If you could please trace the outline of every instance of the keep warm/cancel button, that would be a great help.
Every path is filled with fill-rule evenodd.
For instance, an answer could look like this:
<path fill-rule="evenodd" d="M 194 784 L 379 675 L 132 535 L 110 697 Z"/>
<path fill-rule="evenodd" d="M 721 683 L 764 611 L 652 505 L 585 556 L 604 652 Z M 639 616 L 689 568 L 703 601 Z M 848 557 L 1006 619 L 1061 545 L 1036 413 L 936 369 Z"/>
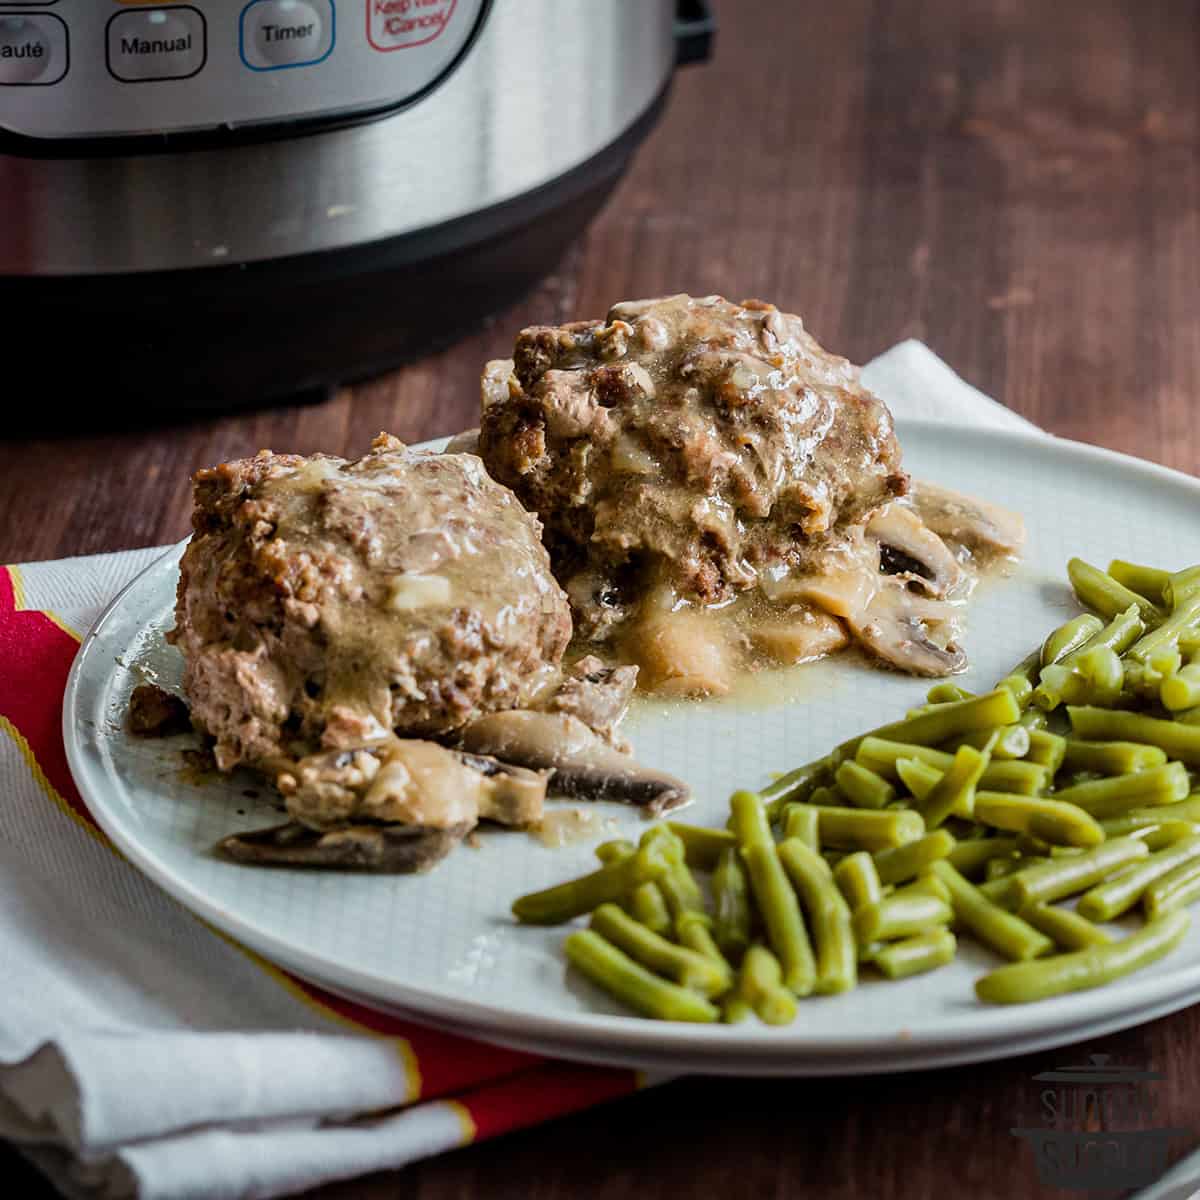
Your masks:
<path fill-rule="evenodd" d="M 137 82 L 182 79 L 195 75 L 203 68 L 206 58 L 206 29 L 204 17 L 197 9 L 187 6 L 174 6 L 164 9 L 151 9 L 118 13 L 110 19 L 107 29 L 107 57 L 109 72 L 123 82 Z"/>

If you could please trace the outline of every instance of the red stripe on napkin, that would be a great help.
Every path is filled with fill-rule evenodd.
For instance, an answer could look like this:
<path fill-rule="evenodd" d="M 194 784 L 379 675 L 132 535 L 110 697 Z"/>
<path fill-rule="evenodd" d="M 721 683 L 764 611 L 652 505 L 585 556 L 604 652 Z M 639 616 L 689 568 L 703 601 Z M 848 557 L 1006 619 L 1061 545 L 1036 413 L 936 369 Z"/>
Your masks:
<path fill-rule="evenodd" d="M 542 1067 L 477 1089 L 470 1093 L 457 1097 L 457 1102 L 465 1108 L 474 1123 L 477 1141 L 575 1112 L 596 1104 L 630 1094 L 639 1088 L 639 1078 L 636 1071 L 550 1062 Z"/>
<path fill-rule="evenodd" d="M 63 696 L 70 668 L 80 641 L 43 612 L 18 608 L 17 587 L 12 568 L 0 568 L 0 700 L 0 716 L 8 721 L 26 743 L 49 787 L 62 802 L 94 829 L 96 824 L 79 794 L 68 769 L 61 731 Z"/>

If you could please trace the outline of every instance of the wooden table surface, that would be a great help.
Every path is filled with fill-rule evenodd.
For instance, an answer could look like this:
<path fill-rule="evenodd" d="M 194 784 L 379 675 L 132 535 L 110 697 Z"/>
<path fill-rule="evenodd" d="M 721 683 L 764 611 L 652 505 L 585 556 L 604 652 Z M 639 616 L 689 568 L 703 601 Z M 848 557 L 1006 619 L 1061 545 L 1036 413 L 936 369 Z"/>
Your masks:
<path fill-rule="evenodd" d="M 1200 427 L 1193 404 L 1200 372 L 1200 236 L 1197 217 L 1200 17 L 1190 0 L 840 0 L 835 4 L 724 0 L 716 61 L 680 74 L 666 116 L 601 218 L 534 295 L 452 350 L 313 407 L 264 411 L 166 427 L 0 444 L 0 562 L 39 559 L 166 542 L 185 534 L 192 469 L 256 450 L 359 452 L 380 428 L 414 441 L 473 424 L 480 363 L 505 352 L 521 324 L 600 315 L 613 300 L 678 290 L 764 297 L 801 314 L 823 344 L 860 362 L 907 336 L 922 337 L 966 378 L 1051 431 L 1200 472 Z M 1152 1125 L 1192 1130 L 1172 1144 L 1176 1155 L 1200 1140 L 1200 1008 L 1066 1050 L 927 1074 L 814 1082 L 690 1081 L 385 1176 L 324 1189 L 323 1197 L 504 1198 L 754 1195 L 836 1197 L 1050 1196 L 1012 1126 L 1040 1122 L 1036 1072 L 1099 1052 L 1164 1073 Z"/>

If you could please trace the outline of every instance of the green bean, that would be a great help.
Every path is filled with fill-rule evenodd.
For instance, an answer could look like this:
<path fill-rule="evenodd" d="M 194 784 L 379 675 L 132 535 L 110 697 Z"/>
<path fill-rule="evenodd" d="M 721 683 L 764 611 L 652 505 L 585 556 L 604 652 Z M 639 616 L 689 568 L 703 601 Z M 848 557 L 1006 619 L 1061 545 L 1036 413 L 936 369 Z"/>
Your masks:
<path fill-rule="evenodd" d="M 626 911 L 634 918 L 656 933 L 667 934 L 672 930 L 672 922 L 657 884 L 648 882 L 633 889 L 621 902 Z M 628 840 L 618 839 L 599 844 L 594 852 L 601 862 L 606 864 L 627 859 L 637 852 L 635 845 Z"/>
<path fill-rule="evenodd" d="M 1097 772 L 1103 775 L 1118 775 L 1127 774 L 1166 764 L 1167 758 L 1165 753 L 1160 747 L 1142 745 L 1130 742 L 1108 742 L 1065 739 L 1065 753 L 1061 766 L 1066 769 Z"/>
<path fill-rule="evenodd" d="M 564 945 L 568 961 L 594 983 L 643 1015 L 657 1019 L 699 1022 L 715 1022 L 720 1016 L 719 1010 L 707 1000 L 689 989 L 665 981 L 646 969 L 593 930 L 580 930 L 568 935 Z"/>
<path fill-rule="evenodd" d="M 980 890 L 970 883 L 945 859 L 933 864 L 932 870 L 945 882 L 951 893 L 953 909 L 958 923 L 969 930 L 981 941 L 1006 957 L 1016 960 L 1030 959 L 1053 949 L 1053 942 L 1027 922 L 992 902 Z"/>
<path fill-rule="evenodd" d="M 1130 741 L 1157 746 L 1166 752 L 1169 758 L 1178 759 L 1191 766 L 1200 768 L 1200 728 L 1127 711 L 1071 706 L 1068 711 L 1073 731 L 1078 736 L 1086 739 L 1106 741 Z"/>
<path fill-rule="evenodd" d="M 782 969 L 779 961 L 767 948 L 756 944 L 747 950 L 738 979 L 737 992 L 740 999 L 754 1011 L 764 1023 L 772 1025 L 790 1024 L 795 1018 L 797 1011 L 795 999 L 782 982 Z"/>
<path fill-rule="evenodd" d="M 1119 941 L 1055 956 L 1040 961 L 1005 965 L 976 981 L 975 990 L 979 999 L 989 1003 L 1020 1003 L 1104 985 L 1155 961 L 1171 951 L 1183 937 L 1188 927 L 1188 914 L 1180 910 L 1150 921 L 1140 930 Z"/>
<path fill-rule="evenodd" d="M 732 833 L 726 830 L 705 828 L 672 821 L 667 823 L 668 830 L 678 838 L 683 845 L 686 863 L 689 867 L 710 872 L 715 866 L 719 856 L 723 851 L 736 846 L 736 839 Z"/>
<path fill-rule="evenodd" d="M 1107 819 L 1100 822 L 1107 838 L 1126 836 L 1137 836 L 1153 849 L 1159 849 L 1173 841 L 1200 832 L 1200 823 L 1188 820 L 1164 819 L 1157 816 L 1164 808 L 1158 808 Z"/>
<path fill-rule="evenodd" d="M 1194 566 L 1172 574 L 1169 581 L 1164 587 L 1164 599 L 1173 610 L 1200 588 L 1200 566 Z"/>
<path fill-rule="evenodd" d="M 1150 853 L 1144 842 L 1133 838 L 1118 838 L 1106 842 L 1077 857 L 1057 860 L 1027 868 L 1014 875 L 1010 881 L 1011 893 L 1020 908 L 1036 903 L 1048 903 L 1091 888 L 1120 868 L 1147 857 Z"/>
<path fill-rule="evenodd" d="M 1060 790 L 1054 795 L 1059 802 L 1072 804 L 1098 818 L 1117 816 L 1134 808 L 1168 805 L 1188 798 L 1190 784 L 1187 772 L 1182 763 L 1174 762 L 1132 773 L 1096 780 Z"/>
<path fill-rule="evenodd" d="M 630 915 L 652 931 L 665 936 L 673 929 L 673 923 L 661 890 L 656 883 L 648 882 L 633 889 L 625 899 Z"/>
<path fill-rule="evenodd" d="M 1193 662 L 1183 667 L 1176 673 L 1163 680 L 1160 689 L 1160 696 L 1164 707 L 1173 712 L 1185 710 L 1200 705 L 1200 663 Z"/>
<path fill-rule="evenodd" d="M 775 842 L 771 832 L 767 813 L 760 796 L 752 792 L 741 790 L 733 794 L 730 800 L 730 828 L 740 849 L 745 849 L 752 845 L 757 844 L 774 849 Z"/>
<path fill-rule="evenodd" d="M 813 790 L 808 803 L 815 807 L 842 807 L 844 802 L 839 793 L 830 787 L 821 786 Z"/>
<path fill-rule="evenodd" d="M 902 758 L 897 760 L 895 767 L 900 780 L 918 802 L 922 803 L 944 775 L 943 771 L 915 758 Z"/>
<path fill-rule="evenodd" d="M 1189 657 L 1200 654 L 1200 630 L 1193 630 L 1181 633 L 1178 643 L 1178 647 L 1181 653 Z"/>
<path fill-rule="evenodd" d="M 994 735 L 996 739 L 992 751 L 993 760 L 1023 759 L 1028 753 L 1030 748 L 1030 730 L 1018 722 L 1012 725 L 977 731 L 953 740 L 941 748 L 948 753 L 953 753 L 962 745 L 968 745 L 981 750 Z"/>
<path fill-rule="evenodd" d="M 896 798 L 895 788 L 884 778 L 853 760 L 847 760 L 839 765 L 836 774 L 836 780 L 839 788 L 856 807 L 867 809 L 881 809 Z"/>
<path fill-rule="evenodd" d="M 983 881 L 977 885 L 978 892 L 988 900 L 1000 907 L 1009 910 L 1015 909 L 1016 905 L 1015 897 L 1011 896 L 1011 874 Z"/>
<path fill-rule="evenodd" d="M 1106 573 L 1078 558 L 1072 558 L 1068 564 L 1068 575 L 1077 596 L 1084 605 L 1095 610 L 1108 621 L 1135 604 L 1141 618 L 1148 628 L 1156 627 L 1163 620 L 1163 613 L 1147 599 L 1119 583 Z"/>
<path fill-rule="evenodd" d="M 984 881 L 989 883 L 999 879 L 1004 879 L 1034 863 L 1050 861 L 1049 855 L 1025 855 L 1020 857 L 1004 858 L 995 858 L 988 861 L 984 874 Z"/>
<path fill-rule="evenodd" d="M 1136 697 L 1151 701 L 1160 700 L 1162 684 L 1179 671 L 1182 665 L 1182 654 L 1176 649 L 1156 651 L 1148 661 L 1143 663 L 1130 659 L 1125 659 L 1124 678 L 1124 691 L 1131 699 Z"/>
<path fill-rule="evenodd" d="M 1065 737 L 1043 730 L 1036 730 L 1029 733 L 1030 741 L 1028 760 L 1046 768 L 1051 778 L 1056 774 L 1065 758 L 1068 743 Z"/>
<path fill-rule="evenodd" d="M 849 855 L 834 868 L 834 880 L 845 898 L 852 913 L 861 907 L 878 901 L 883 896 L 882 887 L 874 861 L 870 855 L 863 850 Z"/>
<path fill-rule="evenodd" d="M 854 932 L 859 943 L 898 940 L 926 932 L 933 926 L 950 923 L 954 915 L 950 906 L 935 896 L 919 893 L 903 895 L 898 893 L 884 897 L 875 902 L 858 908 L 853 914 Z"/>
<path fill-rule="evenodd" d="M 926 699 L 929 704 L 941 704 L 969 699 L 973 697 L 972 693 L 949 681 L 944 681 L 933 685 L 928 691 Z"/>
<path fill-rule="evenodd" d="M 595 855 L 603 865 L 623 860 L 633 855 L 637 848 L 632 842 L 624 839 L 615 839 L 599 844 L 595 849 Z"/>
<path fill-rule="evenodd" d="M 1018 843 L 1016 837 L 987 837 L 963 840 L 959 840 L 948 856 L 948 860 L 960 873 L 969 878 L 986 868 L 986 863 L 992 859 L 1013 855 L 1016 851 Z"/>
<path fill-rule="evenodd" d="M 699 954 L 725 972 L 731 980 L 733 976 L 733 967 L 718 946 L 710 930 L 711 921 L 699 919 L 695 913 L 688 913 L 678 918 L 675 928 L 676 936 L 681 946 Z"/>
<path fill-rule="evenodd" d="M 751 885 L 751 890 L 766 929 L 768 943 L 783 965 L 785 984 L 795 995 L 804 996 L 812 992 L 816 984 L 816 967 L 811 944 L 800 910 L 798 900 L 779 859 L 776 847 L 753 843 L 740 851 Z"/>
<path fill-rule="evenodd" d="M 826 756 L 781 775 L 761 790 L 762 801 L 768 806 L 771 821 L 775 820 L 784 804 L 806 801 L 816 787 L 827 783 L 832 777 L 834 765 L 830 756 Z"/>
<path fill-rule="evenodd" d="M 1149 664 L 1159 653 L 1177 650 L 1179 638 L 1182 634 L 1195 631 L 1200 623 L 1200 591 L 1192 591 L 1181 598 L 1168 618 L 1150 632 L 1144 635 L 1127 650 L 1127 657 L 1134 662 Z"/>
<path fill-rule="evenodd" d="M 711 919 L 708 915 L 702 892 L 686 865 L 681 863 L 673 865 L 656 883 L 662 894 L 676 927 L 684 916 L 696 918 L 707 926 L 711 926 Z"/>
<path fill-rule="evenodd" d="M 1115 615 L 1104 628 L 1091 637 L 1081 648 L 1062 660 L 1063 665 L 1071 665 L 1092 651 L 1102 648 L 1111 650 L 1120 655 L 1126 652 L 1146 630 L 1146 625 L 1136 605 L 1130 605 L 1127 609 Z"/>
<path fill-rule="evenodd" d="M 1036 706 L 1046 711 L 1052 711 L 1064 702 L 1076 704 L 1087 703 L 1110 705 L 1118 698 L 1125 681 L 1125 667 L 1117 652 L 1109 646 L 1099 645 L 1081 650 L 1062 663 L 1046 667 L 1041 674 L 1041 681 L 1035 690 L 1033 699 Z"/>
<path fill-rule="evenodd" d="M 956 939 L 948 929 L 940 928 L 886 945 L 875 954 L 872 961 L 888 979 L 897 980 L 933 970 L 952 961 L 956 951 Z"/>
<path fill-rule="evenodd" d="M 743 956 L 750 942 L 752 919 L 749 882 L 739 854 L 733 849 L 726 849 L 721 853 L 711 878 L 714 906 L 713 933 L 718 946 L 727 957 L 736 961 Z"/>
<path fill-rule="evenodd" d="M 1146 818 L 1155 824 L 1169 821 L 1181 821 L 1200 823 L 1200 792 L 1194 792 L 1186 799 L 1173 804 L 1133 809 L 1122 815 L 1129 819 Z"/>
<path fill-rule="evenodd" d="M 1003 689 L 1009 691 L 1020 709 L 1025 709 L 1030 703 L 1042 664 L 1040 651 L 1034 651 L 1018 664 L 1009 675 L 1000 680 L 996 685 L 997 689 Z"/>
<path fill-rule="evenodd" d="M 520 897 L 512 905 L 512 913 L 521 923 L 538 924 L 559 924 L 591 911 L 606 902 L 617 901 L 643 883 L 659 881 L 672 865 L 661 845 L 642 845 L 631 857 L 604 866 L 592 873 L 545 890 Z"/>
<path fill-rule="evenodd" d="M 1179 865 L 1147 886 L 1142 895 L 1143 908 L 1148 919 L 1153 919 L 1175 910 L 1184 908 L 1200 897 L 1200 859 L 1193 858 Z"/>
<path fill-rule="evenodd" d="M 779 844 L 779 857 L 800 898 L 803 910 L 807 913 L 816 954 L 817 970 L 816 992 L 824 994 L 839 993 L 853 988 L 857 981 L 856 943 L 851 925 L 851 913 L 844 898 L 833 881 L 826 863 L 813 850 L 798 839 L 788 839 Z"/>
<path fill-rule="evenodd" d="M 1027 833 L 1056 845 L 1089 847 L 1103 842 L 1104 834 L 1094 817 L 1073 805 L 1054 800 L 983 791 L 978 791 L 975 800 L 975 814 L 977 819 L 990 826 L 1012 832 Z"/>
<path fill-rule="evenodd" d="M 1022 915 L 1031 925 L 1050 938 L 1063 950 L 1081 950 L 1093 946 L 1110 944 L 1111 939 L 1108 933 L 1074 911 L 1048 904 L 1034 904 L 1022 910 Z"/>
<path fill-rule="evenodd" d="M 1031 731 L 1046 729 L 1049 723 L 1047 714 L 1039 708 L 1028 708 L 1021 716 L 1019 723 Z"/>
<path fill-rule="evenodd" d="M 1171 574 L 1167 571 L 1121 560 L 1115 558 L 1109 565 L 1107 573 L 1118 582 L 1157 606 L 1165 603 L 1164 589 L 1171 579 Z"/>
<path fill-rule="evenodd" d="M 880 883 L 897 883 L 914 878 L 929 867 L 932 862 L 950 855 L 956 845 L 954 837 L 945 830 L 939 830 L 901 846 L 876 852 L 873 859 Z"/>
<path fill-rule="evenodd" d="M 914 880 L 891 894 L 922 895 L 932 896 L 947 904 L 951 905 L 951 896 L 948 888 L 942 880 L 927 869 Z"/>
<path fill-rule="evenodd" d="M 973 815 L 975 790 L 989 764 L 992 745 L 990 740 L 982 751 L 969 746 L 962 746 L 956 751 L 952 763 L 923 800 L 922 814 L 927 828 L 936 829 L 952 814 L 969 817 Z"/>
<path fill-rule="evenodd" d="M 1200 706 L 1173 714 L 1175 721 L 1187 725 L 1200 725 Z"/>
<path fill-rule="evenodd" d="M 872 737 L 915 745 L 932 746 L 969 732 L 1015 723 L 1020 715 L 1020 709 L 1011 692 L 1003 688 L 961 701 L 937 705 L 916 716 L 876 728 L 840 744 L 833 753 L 838 762 L 857 757 L 859 746 L 865 738 Z"/>
<path fill-rule="evenodd" d="M 631 918 L 614 903 L 601 904 L 592 914 L 588 927 L 640 964 L 682 986 L 687 987 L 711 998 L 728 990 L 732 983 L 731 973 L 703 955 L 667 940 Z"/>
<path fill-rule="evenodd" d="M 1077 908 L 1081 915 L 1093 921 L 1111 921 L 1135 906 L 1148 886 L 1156 880 L 1185 863 L 1200 857 L 1200 836 L 1189 836 L 1173 843 L 1146 858 L 1114 878 L 1097 884 L 1080 897 Z"/>
<path fill-rule="evenodd" d="M 827 807 L 818 810 L 819 829 L 822 845 L 874 851 L 901 845 L 919 838 L 925 833 L 925 823 L 919 813 L 902 810 L 886 810 L 877 812 L 868 810 Z"/>
<path fill-rule="evenodd" d="M 738 1024 L 749 1019 L 753 1012 L 752 1008 L 738 993 L 736 989 L 721 999 L 721 1021 L 726 1024 Z M 784 993 L 790 997 L 790 993 Z"/>
<path fill-rule="evenodd" d="M 1043 667 L 1057 663 L 1084 646 L 1092 638 L 1103 629 L 1104 623 L 1092 614 L 1083 614 L 1068 621 L 1050 634 L 1044 641 L 1039 657 Z"/>
<path fill-rule="evenodd" d="M 897 763 L 902 759 L 914 759 L 941 772 L 948 770 L 953 760 L 953 755 L 931 747 L 907 744 L 874 737 L 864 738 L 858 750 L 856 761 L 883 777 L 894 781 L 901 778 Z M 1010 760 L 989 763 L 980 782 L 985 789 L 1035 795 L 1044 790 L 1049 781 L 1048 770 L 1036 763 Z"/>
<path fill-rule="evenodd" d="M 819 819 L 817 810 L 811 806 L 799 804 L 786 805 L 783 811 L 783 837 L 788 838 L 797 837 L 817 853 L 821 851 L 819 828 Z"/>

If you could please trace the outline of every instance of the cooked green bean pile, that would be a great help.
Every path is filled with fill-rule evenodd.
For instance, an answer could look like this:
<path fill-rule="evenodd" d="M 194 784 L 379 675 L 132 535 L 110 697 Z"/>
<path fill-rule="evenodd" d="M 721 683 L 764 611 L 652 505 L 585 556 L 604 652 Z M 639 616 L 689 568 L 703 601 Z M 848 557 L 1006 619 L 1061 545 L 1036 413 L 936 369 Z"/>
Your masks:
<path fill-rule="evenodd" d="M 980 1001 L 1015 1004 L 1102 985 L 1167 955 L 1187 932 L 1189 905 L 1200 897 L 1200 566 L 1173 572 L 1115 560 L 1106 571 L 1074 558 L 1067 569 L 1077 597 L 1091 612 L 1064 623 L 990 692 L 976 695 L 942 682 L 906 717 L 843 742 L 823 758 L 783 774 L 759 792 L 735 792 L 725 830 L 670 822 L 648 829 L 637 844 L 617 840 L 598 847 L 599 868 L 587 876 L 517 900 L 512 911 L 523 922 L 557 924 L 588 914 L 590 924 L 566 937 L 567 960 L 590 980 L 644 1016 L 667 1020 L 790 1023 L 802 997 L 852 990 L 862 970 L 899 980 L 949 964 L 964 933 L 1007 961 L 975 982 Z M 1103 926 L 1139 908 L 1144 921 L 1134 933 Z"/>

